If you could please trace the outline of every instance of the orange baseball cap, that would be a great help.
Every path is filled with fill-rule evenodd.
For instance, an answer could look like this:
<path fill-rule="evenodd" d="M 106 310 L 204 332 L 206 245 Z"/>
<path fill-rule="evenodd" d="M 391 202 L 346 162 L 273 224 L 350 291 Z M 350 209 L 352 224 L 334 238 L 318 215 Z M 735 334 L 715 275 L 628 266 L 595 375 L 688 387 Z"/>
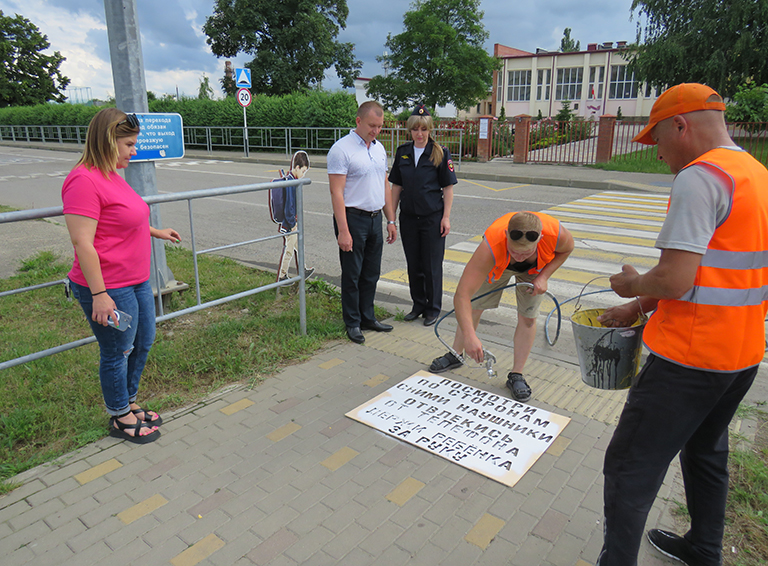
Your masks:
<path fill-rule="evenodd" d="M 633 142 L 651 145 L 656 145 L 651 136 L 651 132 L 658 123 L 674 116 L 701 110 L 714 110 L 725 111 L 726 107 L 718 93 L 708 86 L 696 83 L 682 83 L 666 90 L 657 100 L 654 104 L 651 111 L 648 124 L 642 131 L 633 138 Z M 712 96 L 717 96 L 721 101 L 707 101 Z"/>

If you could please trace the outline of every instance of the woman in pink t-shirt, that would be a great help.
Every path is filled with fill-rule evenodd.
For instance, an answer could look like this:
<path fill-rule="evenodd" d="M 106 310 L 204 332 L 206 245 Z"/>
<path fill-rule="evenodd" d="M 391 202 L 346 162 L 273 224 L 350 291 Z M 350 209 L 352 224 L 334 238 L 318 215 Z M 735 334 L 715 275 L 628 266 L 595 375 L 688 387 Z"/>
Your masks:
<path fill-rule="evenodd" d="M 72 291 L 84 310 L 100 348 L 100 382 L 107 411 L 110 415 L 110 435 L 137 443 L 151 442 L 159 438 L 162 419 L 155 413 L 143 410 L 136 402 L 141 375 L 155 336 L 155 310 L 153 293 L 149 282 L 151 245 L 150 236 L 179 243 L 180 235 L 173 229 L 158 230 L 149 225 L 149 207 L 116 171 L 127 167 L 135 151 L 140 124 L 134 114 L 127 114 L 115 108 L 107 108 L 97 113 L 90 123 L 82 157 L 67 177 L 62 188 L 63 209 L 66 223 L 75 251 L 75 261 L 69 275 Z M 131 316 L 128 328 L 118 329 L 108 324 L 116 320 L 121 323 L 115 310 Z"/>

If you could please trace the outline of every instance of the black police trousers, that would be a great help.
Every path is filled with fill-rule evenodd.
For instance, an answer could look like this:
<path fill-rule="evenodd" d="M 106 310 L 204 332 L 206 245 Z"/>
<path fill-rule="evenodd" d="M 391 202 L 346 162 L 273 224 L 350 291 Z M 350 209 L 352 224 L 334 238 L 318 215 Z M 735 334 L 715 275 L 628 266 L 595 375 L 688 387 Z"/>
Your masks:
<path fill-rule="evenodd" d="M 445 238 L 441 236 L 440 224 L 443 216 L 443 210 L 424 216 L 411 215 L 400 212 L 400 235 L 406 259 L 410 292 L 412 299 L 414 312 L 423 313 L 425 317 L 437 317 L 441 311 L 443 287 L 443 263 L 445 247 Z"/>

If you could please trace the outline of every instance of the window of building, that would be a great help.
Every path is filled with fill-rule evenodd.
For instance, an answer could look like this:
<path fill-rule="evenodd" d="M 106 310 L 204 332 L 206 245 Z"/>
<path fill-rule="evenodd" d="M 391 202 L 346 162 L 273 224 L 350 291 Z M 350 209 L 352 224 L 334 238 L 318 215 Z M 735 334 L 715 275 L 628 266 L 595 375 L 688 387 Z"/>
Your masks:
<path fill-rule="evenodd" d="M 551 69 L 538 69 L 537 92 L 537 100 L 550 100 L 551 78 Z"/>
<path fill-rule="evenodd" d="M 627 66 L 612 65 L 611 68 L 611 79 L 609 93 L 610 99 L 630 99 L 638 97 L 638 84 L 633 73 L 628 72 Z"/>
<path fill-rule="evenodd" d="M 557 79 L 555 100 L 578 100 L 581 98 L 583 75 L 583 67 L 575 67 L 571 68 L 565 68 L 557 69 Z"/>
<path fill-rule="evenodd" d="M 507 99 L 509 101 L 526 101 L 530 100 L 531 70 L 525 71 L 508 71 L 508 84 L 507 88 L 508 92 Z"/>
<path fill-rule="evenodd" d="M 646 83 L 645 87 L 645 97 L 650 99 L 652 95 L 657 98 L 658 98 L 659 94 L 659 89 L 657 86 L 654 90 L 654 87 L 653 89 L 650 83 Z"/>
<path fill-rule="evenodd" d="M 503 92 L 503 73 L 499 72 L 497 74 L 497 100 L 498 102 L 502 102 Z"/>
<path fill-rule="evenodd" d="M 588 97 L 590 99 L 603 99 L 603 93 L 605 74 L 605 67 L 601 66 L 592 66 L 590 69 Z"/>

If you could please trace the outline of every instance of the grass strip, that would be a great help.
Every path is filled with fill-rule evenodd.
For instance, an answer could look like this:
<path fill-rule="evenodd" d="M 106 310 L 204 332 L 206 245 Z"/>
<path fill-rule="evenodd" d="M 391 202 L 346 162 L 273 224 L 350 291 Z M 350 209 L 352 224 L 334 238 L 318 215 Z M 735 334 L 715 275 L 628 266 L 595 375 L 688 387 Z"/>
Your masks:
<path fill-rule="evenodd" d="M 269 291 L 159 324 L 156 339 L 143 375 L 139 400 L 146 408 L 161 412 L 195 403 L 228 383 L 246 383 L 253 386 L 282 367 L 302 361 L 331 341 L 345 336 L 338 290 L 321 279 L 307 283 L 307 336 L 300 335 L 297 285 L 277 293 Z M 98 377 L 98 345 L 92 344 L 0 372 L 0 481 L 106 436 L 108 429 Z M 78 302 L 67 300 L 60 286 L 0 298 L 0 360 L 7 360 L 92 335 Z M 202 301 L 207 301 L 273 282 L 274 274 L 258 271 L 222 257 L 200 256 L 199 263 Z M 25 261 L 16 276 L 0 281 L 0 292 L 63 278 L 71 266 L 50 252 L 42 252 Z M 194 285 L 194 275 L 191 251 L 167 247 L 167 262 L 176 279 Z M 170 310 L 175 311 L 196 303 L 194 290 L 172 296 Z M 0 484 L 0 494 L 14 487 Z"/>

